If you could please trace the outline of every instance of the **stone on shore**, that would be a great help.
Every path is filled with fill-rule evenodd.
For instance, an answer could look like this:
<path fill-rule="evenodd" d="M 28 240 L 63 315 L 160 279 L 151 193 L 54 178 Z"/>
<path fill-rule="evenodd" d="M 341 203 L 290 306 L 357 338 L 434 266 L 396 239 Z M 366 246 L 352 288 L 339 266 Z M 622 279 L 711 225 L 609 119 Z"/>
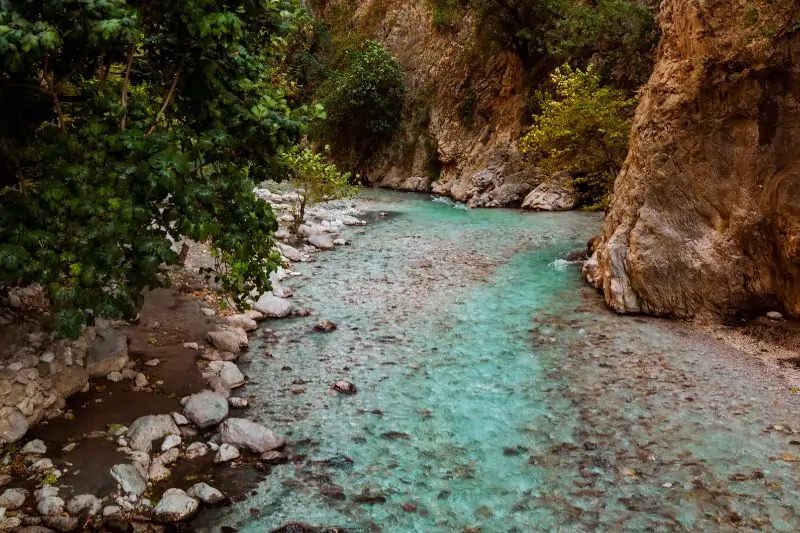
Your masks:
<path fill-rule="evenodd" d="M 47 516 L 42 519 L 42 523 L 48 527 L 63 533 L 67 533 L 78 530 L 79 524 L 79 519 L 75 517 L 63 516 Z"/>
<path fill-rule="evenodd" d="M 171 472 L 163 463 L 158 461 L 154 461 L 150 466 L 148 473 L 148 480 L 155 482 L 159 482 L 167 479 L 171 476 Z"/>
<path fill-rule="evenodd" d="M 37 504 L 36 509 L 39 514 L 43 516 L 57 516 L 63 514 L 65 504 L 63 500 L 57 496 L 48 496 L 41 499 Z"/>
<path fill-rule="evenodd" d="M 29 493 L 26 489 L 18 488 L 12 488 L 5 491 L 0 496 L 0 507 L 9 510 L 14 510 L 22 507 Z"/>
<path fill-rule="evenodd" d="M 161 451 L 167 451 L 180 445 L 181 443 L 181 437 L 178 435 L 168 435 L 164 440 L 161 447 Z"/>
<path fill-rule="evenodd" d="M 319 249 L 326 250 L 333 250 L 335 246 L 330 236 L 325 234 L 313 233 L 307 237 L 307 242 L 315 247 Z"/>
<path fill-rule="evenodd" d="M 121 372 L 129 360 L 126 336 L 111 328 L 106 328 L 97 332 L 96 338 L 89 351 L 86 361 L 86 370 L 90 377 L 97 378 L 105 376 L 113 372 Z"/>
<path fill-rule="evenodd" d="M 242 348 L 246 348 L 248 344 L 246 333 L 237 327 L 233 329 L 229 329 L 212 331 L 207 334 L 207 338 L 212 345 L 219 350 L 224 352 L 239 353 Z M 244 337 L 237 331 L 237 328 L 244 336 Z"/>
<path fill-rule="evenodd" d="M 261 425 L 246 419 L 236 418 L 230 418 L 222 423 L 220 427 L 220 438 L 222 443 L 230 444 L 239 448 L 247 449 L 255 453 L 262 454 L 266 452 L 281 448 L 285 445 L 285 439 L 273 431 Z"/>
<path fill-rule="evenodd" d="M 260 297 L 254 306 L 255 309 L 263 314 L 268 318 L 283 318 L 292 313 L 292 304 L 286 299 L 275 296 L 271 293 L 266 293 Z"/>
<path fill-rule="evenodd" d="M 228 397 L 229 407 L 236 408 L 240 409 L 249 407 L 249 402 L 247 399 L 239 397 Z"/>
<path fill-rule="evenodd" d="M 89 516 L 97 515 L 101 510 L 102 504 L 100 499 L 91 494 L 75 495 L 67 504 L 66 509 L 68 513 L 74 516 L 82 514 Z"/>
<path fill-rule="evenodd" d="M 244 376 L 239 369 L 236 364 L 228 361 L 212 361 L 209 365 L 209 369 L 219 376 L 224 386 L 229 390 L 243 386 L 245 384 L 245 380 Z"/>
<path fill-rule="evenodd" d="M 194 485 L 187 490 L 187 495 L 199 500 L 203 503 L 210 506 L 218 505 L 224 503 L 226 499 L 222 492 L 215 488 L 214 488 L 207 484 L 202 482 Z"/>
<path fill-rule="evenodd" d="M 190 518 L 195 515 L 199 507 L 198 501 L 187 495 L 183 490 L 172 488 L 166 491 L 155 507 L 153 513 L 156 520 L 160 522 L 170 523 L 182 521 Z"/>
<path fill-rule="evenodd" d="M 258 328 L 257 322 L 253 319 L 244 314 L 239 314 L 226 317 L 226 323 L 230 326 L 236 328 L 240 328 L 246 331 L 253 331 Z"/>
<path fill-rule="evenodd" d="M 140 471 L 136 466 L 129 464 L 118 464 L 111 467 L 111 475 L 121 487 L 124 493 L 140 496 L 147 488 L 146 480 Z"/>
<path fill-rule="evenodd" d="M 204 443 L 200 442 L 196 442 L 191 444 L 186 448 L 185 455 L 186 459 L 190 460 L 198 458 L 207 455 L 208 451 L 208 446 Z"/>
<path fill-rule="evenodd" d="M 0 420 L 0 443 L 13 443 L 22 439 L 29 429 L 29 423 L 26 417 L 17 408 L 8 408 L 11 412 Z"/>
<path fill-rule="evenodd" d="M 179 429 L 170 415 L 147 415 L 136 420 L 129 428 L 127 432 L 127 436 L 130 448 L 137 451 L 151 452 L 152 447 L 152 442 L 170 435 L 180 435 Z"/>
<path fill-rule="evenodd" d="M 47 446 L 43 441 L 39 439 L 35 439 L 25 444 L 25 446 L 21 449 L 20 454 L 32 454 L 41 455 L 47 453 Z"/>
<path fill-rule="evenodd" d="M 184 407 L 184 415 L 201 429 L 213 426 L 223 421 L 228 415 L 229 408 L 227 398 L 217 393 L 209 391 L 204 391 L 190 396 Z"/>
<path fill-rule="evenodd" d="M 782 313 L 775 311 L 771 311 L 766 314 L 766 315 L 770 320 L 777 321 L 782 321 L 783 317 Z"/>
<path fill-rule="evenodd" d="M 214 463 L 222 463 L 231 461 L 239 458 L 241 454 L 238 449 L 234 446 L 229 444 L 223 443 L 219 448 L 214 458 Z"/>
<path fill-rule="evenodd" d="M 295 262 L 301 262 L 303 259 L 303 255 L 295 248 L 289 245 L 281 243 L 276 243 L 278 249 L 283 256 L 290 261 Z"/>

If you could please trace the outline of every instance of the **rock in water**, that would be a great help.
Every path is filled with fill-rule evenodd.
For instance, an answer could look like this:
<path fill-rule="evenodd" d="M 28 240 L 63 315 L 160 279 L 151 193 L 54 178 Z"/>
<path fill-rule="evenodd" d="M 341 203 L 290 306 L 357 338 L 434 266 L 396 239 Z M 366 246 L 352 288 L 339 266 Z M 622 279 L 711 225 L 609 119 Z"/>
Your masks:
<path fill-rule="evenodd" d="M 291 314 L 292 306 L 290 302 L 286 299 L 277 297 L 269 293 L 267 293 L 259 298 L 259 300 L 255 303 L 254 308 L 268 318 L 283 318 Z"/>
<path fill-rule="evenodd" d="M 209 365 L 209 369 L 219 375 L 221 382 L 228 390 L 240 387 L 245 384 L 245 380 L 244 376 L 239 369 L 236 364 L 228 361 L 212 361 Z"/>
<path fill-rule="evenodd" d="M 190 396 L 184 407 L 184 414 L 196 425 L 200 428 L 205 428 L 213 426 L 221 422 L 228 416 L 229 408 L 227 399 L 223 396 L 214 392 L 208 391 L 204 391 Z"/>
<path fill-rule="evenodd" d="M 229 326 L 242 329 L 245 331 L 254 331 L 258 326 L 256 321 L 245 314 L 240 314 L 226 317 L 226 322 Z"/>
<path fill-rule="evenodd" d="M 526 196 L 522 204 L 522 209 L 527 209 L 549 211 L 564 211 L 572 209 L 576 203 L 574 193 L 569 184 L 571 180 L 569 174 L 565 173 L 557 173 L 552 176 L 540 184 Z"/>
<path fill-rule="evenodd" d="M 188 496 L 198 499 L 203 503 L 210 506 L 218 505 L 224 503 L 226 499 L 223 493 L 207 484 L 202 482 L 194 485 L 186 492 Z"/>
<path fill-rule="evenodd" d="M 27 419 L 18 409 L 10 408 L 11 412 L 8 416 L 0 420 L 0 442 L 5 443 L 13 443 L 22 439 L 29 429 L 29 423 Z"/>
<path fill-rule="evenodd" d="M 260 454 L 283 447 L 285 444 L 285 440 L 274 432 L 257 423 L 245 419 L 237 418 L 231 418 L 224 421 L 220 427 L 220 434 L 221 442 L 252 451 Z"/>
<path fill-rule="evenodd" d="M 235 446 L 225 443 L 220 446 L 214 458 L 214 463 L 222 463 L 231 461 L 240 458 L 240 452 Z"/>
<path fill-rule="evenodd" d="M 357 393 L 357 388 L 354 384 L 350 382 L 345 380 L 341 380 L 334 384 L 333 389 L 338 392 L 343 394 L 352 395 Z"/>
<path fill-rule="evenodd" d="M 295 248 L 291 246 L 281 243 L 277 243 L 277 246 L 280 253 L 290 261 L 294 262 L 298 262 L 302 261 L 303 257 L 301 253 Z"/>
<path fill-rule="evenodd" d="M 66 508 L 67 512 L 74 516 L 82 514 L 89 516 L 97 515 L 101 510 L 102 504 L 100 499 L 91 494 L 84 494 L 82 495 L 74 496 L 67 504 Z"/>
<path fill-rule="evenodd" d="M 187 459 L 191 460 L 200 457 L 204 456 L 208 453 L 208 449 L 207 445 L 201 442 L 196 442 L 189 445 L 186 450 L 185 455 Z"/>
<path fill-rule="evenodd" d="M 329 333 L 334 331 L 337 329 L 337 325 L 333 321 L 326 320 L 316 324 L 313 329 L 318 332 L 325 333 Z"/>
<path fill-rule="evenodd" d="M 129 464 L 118 464 L 111 467 L 111 475 L 122 488 L 123 492 L 139 496 L 146 490 L 147 486 L 146 481 L 137 467 Z"/>
<path fill-rule="evenodd" d="M 325 234 L 315 233 L 310 235 L 307 239 L 308 243 L 320 249 L 325 250 L 333 250 L 335 246 L 330 236 Z"/>
<path fill-rule="evenodd" d="M 147 415 L 136 420 L 129 428 L 127 432 L 127 437 L 131 449 L 139 451 L 150 452 L 152 448 L 152 442 L 170 435 L 180 435 L 179 429 L 170 415 Z"/>
<path fill-rule="evenodd" d="M 212 331 L 207 334 L 208 341 L 217 349 L 224 352 L 230 352 L 235 354 L 239 353 L 241 349 L 247 347 L 247 337 L 245 332 L 243 340 L 241 336 L 237 331 L 225 329 L 227 330 L 220 330 Z"/>
<path fill-rule="evenodd" d="M 199 506 L 198 502 L 183 491 L 179 489 L 172 488 L 167 490 L 157 504 L 153 512 L 155 519 L 160 522 L 171 523 L 182 521 L 190 518 L 195 515 L 198 510 Z"/>
<path fill-rule="evenodd" d="M 47 453 L 47 446 L 43 441 L 39 439 L 35 439 L 27 443 L 22 449 L 19 453 L 26 454 L 34 454 L 41 455 Z"/>

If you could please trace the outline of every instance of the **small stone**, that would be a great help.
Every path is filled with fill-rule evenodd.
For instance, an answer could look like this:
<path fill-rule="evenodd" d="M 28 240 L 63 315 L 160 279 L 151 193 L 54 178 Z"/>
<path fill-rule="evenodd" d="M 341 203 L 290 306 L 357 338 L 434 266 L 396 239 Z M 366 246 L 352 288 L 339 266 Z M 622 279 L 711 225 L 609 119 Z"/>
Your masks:
<path fill-rule="evenodd" d="M 161 454 L 154 459 L 154 462 L 160 462 L 163 464 L 171 464 L 175 462 L 179 459 L 180 455 L 180 451 L 176 448 L 172 448 Z"/>
<path fill-rule="evenodd" d="M 214 463 L 219 463 L 228 462 L 236 459 L 240 457 L 240 453 L 237 448 L 229 444 L 222 444 L 219 448 L 214 458 Z"/>
<path fill-rule="evenodd" d="M 181 437 L 178 435 L 168 435 L 164 440 L 161 447 L 161 451 L 167 451 L 180 445 L 181 443 Z"/>
<path fill-rule="evenodd" d="M 54 469 L 54 465 L 52 460 L 48 458 L 41 458 L 33 463 L 29 468 L 33 472 L 43 472 Z"/>
<path fill-rule="evenodd" d="M 123 381 L 124 377 L 121 372 L 115 371 L 110 373 L 106 376 L 109 381 L 116 383 Z"/>
<path fill-rule="evenodd" d="M 55 359 L 55 355 L 52 351 L 47 351 L 42 354 L 39 359 L 42 363 L 46 363 L 47 364 L 52 363 Z"/>
<path fill-rule="evenodd" d="M 153 513 L 157 521 L 170 523 L 185 520 L 192 517 L 197 511 L 199 507 L 198 501 L 189 496 L 182 490 L 173 488 L 167 490 L 164 494 L 162 498 L 155 507 Z"/>
<path fill-rule="evenodd" d="M 771 311 L 766 314 L 767 318 L 774 321 L 779 321 L 783 320 L 783 316 L 782 313 L 775 311 Z"/>
<path fill-rule="evenodd" d="M 226 322 L 229 326 L 243 329 L 245 331 L 253 331 L 258 328 L 257 322 L 253 319 L 244 314 L 239 314 L 226 317 Z"/>
<path fill-rule="evenodd" d="M 14 510 L 22 507 L 29 494 L 27 490 L 19 488 L 12 488 L 5 491 L 0 496 L 0 507 L 10 510 Z"/>
<path fill-rule="evenodd" d="M 130 494 L 141 495 L 147 489 L 146 481 L 137 467 L 129 464 L 118 464 L 111 467 L 111 475 L 122 488 L 123 492 Z"/>
<path fill-rule="evenodd" d="M 22 449 L 20 453 L 25 454 L 35 454 L 42 455 L 47 452 L 47 446 L 43 441 L 39 439 L 35 439 L 27 443 Z"/>
<path fill-rule="evenodd" d="M 333 244 L 339 246 L 346 245 L 347 243 L 348 242 L 344 239 L 342 238 L 338 238 L 333 240 Z"/>
<path fill-rule="evenodd" d="M 184 413 L 188 419 L 195 423 L 201 429 L 216 425 L 228 416 L 228 402 L 224 396 L 210 391 L 204 391 L 190 396 L 184 407 Z"/>
<path fill-rule="evenodd" d="M 205 444 L 200 442 L 196 442 L 189 445 L 186 449 L 185 453 L 185 457 L 190 460 L 207 455 L 208 451 L 208 446 Z"/>
<path fill-rule="evenodd" d="M 45 485 L 40 488 L 34 491 L 34 498 L 37 503 L 46 498 L 58 496 L 59 490 L 58 488 L 50 485 Z"/>
<path fill-rule="evenodd" d="M 207 445 L 210 450 L 215 452 L 218 451 L 219 447 L 219 446 L 216 442 L 210 441 L 207 444 Z"/>
<path fill-rule="evenodd" d="M 314 331 L 324 333 L 329 333 L 334 331 L 337 329 L 337 325 L 331 321 L 327 320 L 317 323 L 313 328 Z"/>
<path fill-rule="evenodd" d="M 132 423 L 127 432 L 127 438 L 129 438 L 131 449 L 148 452 L 152 449 L 152 441 L 164 438 L 168 435 L 178 435 L 181 433 L 170 415 L 147 415 L 138 419 Z"/>
<path fill-rule="evenodd" d="M 208 308 L 202 308 L 200 309 L 203 314 L 207 316 L 213 316 L 217 313 L 213 310 Z"/>
<path fill-rule="evenodd" d="M 260 456 L 261 461 L 266 464 L 278 464 L 283 463 L 287 461 L 287 456 L 280 452 L 274 450 L 265 453 Z"/>
<path fill-rule="evenodd" d="M 153 462 L 149 469 L 148 474 L 148 480 L 155 482 L 159 482 L 168 479 L 171 475 L 171 471 L 160 462 Z"/>
<path fill-rule="evenodd" d="M 217 349 L 224 352 L 238 353 L 242 348 L 246 348 L 247 344 L 247 337 L 245 332 L 242 329 L 240 335 L 236 331 L 227 329 L 225 330 L 208 331 L 207 337 L 209 342 Z M 245 338 L 241 338 L 243 334 Z"/>
<path fill-rule="evenodd" d="M 250 405 L 247 399 L 239 397 L 231 397 L 227 399 L 231 408 L 246 408 Z"/>
<path fill-rule="evenodd" d="M 194 485 L 186 492 L 188 496 L 198 499 L 203 503 L 210 506 L 218 505 L 224 503 L 226 499 L 223 493 L 207 484 L 202 482 Z"/>
<path fill-rule="evenodd" d="M 342 380 L 335 383 L 333 387 L 334 390 L 340 393 L 348 395 L 357 394 L 357 388 L 354 384 L 346 380 Z"/>
<path fill-rule="evenodd" d="M 183 344 L 184 349 L 189 349 L 198 351 L 199 347 L 197 342 L 188 342 Z"/>
<path fill-rule="evenodd" d="M 13 530 L 21 526 L 23 522 L 21 518 L 17 516 L 6 518 L 0 522 L 0 530 Z M 22 533 L 37 533 L 35 532 L 29 532 L 22 529 Z"/>
<path fill-rule="evenodd" d="M 177 412 L 172 412 L 171 415 L 173 419 L 178 426 L 188 425 L 189 424 L 189 420 L 182 414 Z"/>
<path fill-rule="evenodd" d="M 39 501 L 36 508 L 38 513 L 43 516 L 55 516 L 63 514 L 65 502 L 57 496 L 48 496 Z"/>
<path fill-rule="evenodd" d="M 74 450 L 79 445 L 75 442 L 71 442 L 66 445 L 62 447 L 62 451 L 66 453 L 68 453 Z"/>
<path fill-rule="evenodd" d="M 149 367 L 155 367 L 159 365 L 160 364 L 160 360 L 158 358 L 154 358 L 147 361 L 144 364 Z"/>
<path fill-rule="evenodd" d="M 104 507 L 102 511 L 102 515 L 105 519 L 106 518 L 113 516 L 120 513 L 121 511 L 121 507 L 112 505 L 111 505 Z"/>
<path fill-rule="evenodd" d="M 139 388 L 143 388 L 147 386 L 148 385 L 148 381 L 146 377 L 143 373 L 138 373 L 135 378 L 134 383 L 135 386 Z"/>
<path fill-rule="evenodd" d="M 60 532 L 65 533 L 76 531 L 79 525 L 79 519 L 75 517 L 63 516 L 48 516 L 43 519 L 43 523 L 48 527 L 56 530 Z"/>
<path fill-rule="evenodd" d="M 121 372 L 121 373 L 124 379 L 127 380 L 131 381 L 135 380 L 135 379 L 139 373 L 135 370 L 127 368 Z"/>
<path fill-rule="evenodd" d="M 238 418 L 231 418 L 224 421 L 220 427 L 220 438 L 221 442 L 250 450 L 250 451 L 261 454 L 273 450 L 281 448 L 285 445 L 285 440 L 273 431 L 261 425 L 246 419 Z"/>
<path fill-rule="evenodd" d="M 89 516 L 97 515 L 101 510 L 102 505 L 100 499 L 91 494 L 84 494 L 82 495 L 74 496 L 67 504 L 66 509 L 68 513 L 74 516 L 82 514 Z"/>
<path fill-rule="evenodd" d="M 664 488 L 668 488 L 668 489 L 673 487 L 673 483 L 669 482 L 665 482 L 662 486 Z"/>

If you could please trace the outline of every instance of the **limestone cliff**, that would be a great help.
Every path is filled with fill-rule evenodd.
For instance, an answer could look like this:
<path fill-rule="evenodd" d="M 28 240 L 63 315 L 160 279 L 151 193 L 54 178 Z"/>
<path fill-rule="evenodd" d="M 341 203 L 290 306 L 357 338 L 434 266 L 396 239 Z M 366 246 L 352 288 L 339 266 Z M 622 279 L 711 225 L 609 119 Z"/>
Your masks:
<path fill-rule="evenodd" d="M 382 42 L 399 60 L 405 71 L 407 96 L 403 122 L 399 131 L 388 147 L 372 157 L 367 176 L 376 185 L 406 190 L 430 191 L 451 196 L 456 200 L 483 207 L 521 204 L 525 197 L 539 181 L 535 170 L 522 162 L 517 146 L 527 112 L 523 68 L 515 54 L 504 52 L 488 53 L 476 38 L 475 21 L 467 13 L 450 28 L 437 30 L 432 23 L 430 8 L 424 0 L 360 0 L 353 24 L 365 28 L 370 37 Z M 312 2 L 318 15 L 325 17 L 337 0 Z"/>
<path fill-rule="evenodd" d="M 604 292 L 607 303 L 619 312 L 641 312 L 664 316 L 687 317 L 729 314 L 745 309 L 758 310 L 773 306 L 793 316 L 800 317 L 800 32 L 797 27 L 800 8 L 795 0 L 778 0 L 770 3 L 721 0 L 664 0 L 660 18 L 663 32 L 654 72 L 642 95 L 634 122 L 630 153 L 615 186 L 614 198 L 604 224 L 602 242 L 584 271 L 588 279 Z"/>

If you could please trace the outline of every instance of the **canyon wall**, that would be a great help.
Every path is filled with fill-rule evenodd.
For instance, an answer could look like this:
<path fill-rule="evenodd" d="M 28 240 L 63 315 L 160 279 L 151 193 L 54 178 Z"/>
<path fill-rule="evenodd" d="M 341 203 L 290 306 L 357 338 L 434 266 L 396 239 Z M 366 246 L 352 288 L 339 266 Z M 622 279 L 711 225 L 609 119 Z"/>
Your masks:
<path fill-rule="evenodd" d="M 362 28 L 372 38 L 384 44 L 399 61 L 404 69 L 407 94 L 403 120 L 399 131 L 390 143 L 372 158 L 367 177 L 376 185 L 404 190 L 429 191 L 447 195 L 476 207 L 519 206 L 528 194 L 539 182 L 536 170 L 523 162 L 517 146 L 528 112 L 523 68 L 516 54 L 500 51 L 492 52 L 477 38 L 476 23 L 467 11 L 447 28 L 435 28 L 431 18 L 431 9 L 425 0 L 359 0 L 353 26 Z M 324 17 L 338 1 L 319 1 L 312 3 L 317 14 Z"/>
<path fill-rule="evenodd" d="M 602 291 L 609 306 L 619 312 L 684 317 L 731 315 L 743 310 L 760 311 L 773 308 L 800 318 L 800 26 L 797 0 L 778 0 L 770 3 L 724 0 L 663 0 L 660 19 L 663 35 L 652 77 L 642 93 L 634 123 L 629 155 L 615 186 L 614 197 L 604 223 L 601 245 L 584 269 L 587 279 Z"/>

